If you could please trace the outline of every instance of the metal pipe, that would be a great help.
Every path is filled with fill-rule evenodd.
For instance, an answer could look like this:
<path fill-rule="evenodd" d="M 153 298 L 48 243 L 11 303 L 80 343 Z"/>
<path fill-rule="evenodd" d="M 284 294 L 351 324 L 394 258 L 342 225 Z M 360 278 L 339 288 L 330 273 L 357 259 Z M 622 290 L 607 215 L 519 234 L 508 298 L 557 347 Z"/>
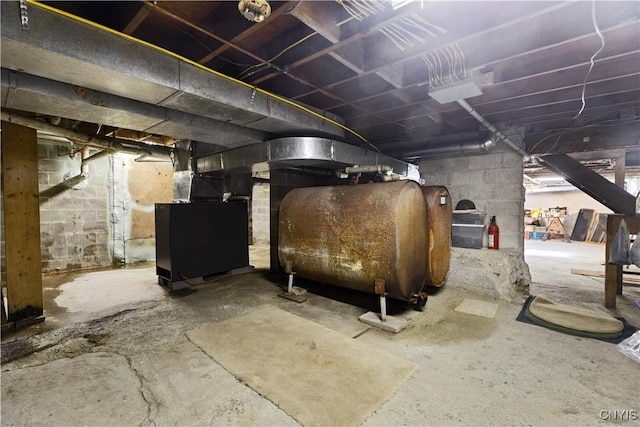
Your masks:
<path fill-rule="evenodd" d="M 386 174 L 382 176 L 382 181 L 385 182 L 397 181 L 400 180 L 400 175 L 396 174 Z"/>
<path fill-rule="evenodd" d="M 380 309 L 381 307 L 380 319 L 382 322 L 386 322 L 387 318 L 386 302 L 386 298 L 385 295 L 380 295 Z"/>
<path fill-rule="evenodd" d="M 345 174 L 368 173 L 383 173 L 392 171 L 391 167 L 387 165 L 356 165 L 345 168 Z"/>
<path fill-rule="evenodd" d="M 89 177 L 89 172 L 88 165 L 85 157 L 88 150 L 86 147 L 80 150 L 81 156 L 80 173 L 77 175 L 67 179 L 62 183 L 70 188 L 73 188 L 82 182 L 87 180 Z"/>
<path fill-rule="evenodd" d="M 512 141 L 505 135 L 485 119 L 476 111 L 464 99 L 460 99 L 456 102 L 464 109 L 473 117 L 477 120 L 497 137 L 508 145 L 513 149 L 524 157 L 528 157 L 528 153 L 521 147 L 517 144 Z"/>
<path fill-rule="evenodd" d="M 88 148 L 83 148 L 81 151 L 81 174 L 79 175 L 83 176 L 85 180 L 88 179 L 89 175 L 89 168 L 88 163 L 87 161 L 88 157 L 86 157 L 88 153 Z"/>
<path fill-rule="evenodd" d="M 68 129 L 52 125 L 33 118 L 1 111 L 1 120 L 12 123 L 62 136 L 80 145 L 106 150 L 109 152 L 122 152 L 132 154 L 145 155 L 170 156 L 172 149 L 168 147 L 159 146 L 155 146 L 135 141 L 121 140 L 119 139 L 87 135 Z"/>
<path fill-rule="evenodd" d="M 107 150 L 102 150 L 86 158 L 82 158 L 82 163 L 85 164 L 97 159 L 98 159 L 110 154 Z"/>
<path fill-rule="evenodd" d="M 469 141 L 452 144 L 437 144 L 424 149 L 411 152 L 404 156 L 405 159 L 418 158 L 426 158 L 443 157 L 464 154 L 475 154 L 488 152 L 496 146 L 495 141 L 490 139 L 484 142 Z"/>
<path fill-rule="evenodd" d="M 288 284 L 287 293 L 290 294 L 292 293 L 293 287 L 294 276 L 293 273 L 289 273 L 288 278 Z"/>

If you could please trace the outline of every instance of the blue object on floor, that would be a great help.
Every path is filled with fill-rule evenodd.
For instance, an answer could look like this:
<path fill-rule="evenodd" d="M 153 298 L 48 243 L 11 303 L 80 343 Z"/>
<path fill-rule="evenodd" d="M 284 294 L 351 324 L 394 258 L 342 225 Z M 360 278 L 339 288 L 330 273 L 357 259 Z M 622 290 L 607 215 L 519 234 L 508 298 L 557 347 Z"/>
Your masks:
<path fill-rule="evenodd" d="M 635 303 L 638 308 L 640 308 L 640 300 L 636 300 Z"/>

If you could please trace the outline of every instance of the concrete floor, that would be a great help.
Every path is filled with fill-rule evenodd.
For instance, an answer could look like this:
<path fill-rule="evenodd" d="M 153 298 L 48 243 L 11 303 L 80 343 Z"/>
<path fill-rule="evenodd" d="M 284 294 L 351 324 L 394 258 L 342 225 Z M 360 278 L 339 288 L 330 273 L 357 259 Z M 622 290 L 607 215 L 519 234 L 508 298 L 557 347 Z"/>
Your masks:
<path fill-rule="evenodd" d="M 317 286 L 307 301 L 301 305 L 278 297 L 281 285 L 263 271 L 227 279 L 192 293 L 170 295 L 157 285 L 152 264 L 132 268 L 45 277 L 46 322 L 2 338 L 2 425 L 298 425 L 293 418 L 242 383 L 187 340 L 184 332 L 207 323 L 224 320 L 268 303 L 417 363 L 420 370 L 368 419 L 364 425 L 592 425 L 615 421 L 624 425 L 640 425 L 640 365 L 620 353 L 614 344 L 571 336 L 515 321 L 521 305 L 492 299 L 485 294 L 450 283 L 429 298 L 425 311 L 400 310 L 397 315 L 410 321 L 407 329 L 395 335 L 367 327 L 356 319 L 375 305 L 375 298 Z M 603 270 L 604 246 L 580 243 L 526 241 L 526 256 L 533 278 L 531 293 L 560 301 L 603 310 L 603 280 L 572 275 L 570 268 Z M 632 303 L 640 297 L 640 287 L 625 287 L 615 314 L 640 327 L 640 311 Z M 465 297 L 499 304 L 495 318 L 485 318 L 453 310 Z M 260 269 L 268 267 L 268 247 L 251 248 L 251 263 Z"/>

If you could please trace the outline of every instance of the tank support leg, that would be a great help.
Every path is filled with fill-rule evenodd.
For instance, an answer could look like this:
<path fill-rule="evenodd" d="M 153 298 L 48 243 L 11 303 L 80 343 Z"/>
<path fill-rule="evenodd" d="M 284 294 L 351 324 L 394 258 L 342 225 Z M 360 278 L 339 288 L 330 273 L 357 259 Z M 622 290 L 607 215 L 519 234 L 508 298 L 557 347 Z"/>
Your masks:
<path fill-rule="evenodd" d="M 380 313 L 368 312 L 359 317 L 359 320 L 367 324 L 387 331 L 396 333 L 398 332 L 407 326 L 407 321 L 403 319 L 390 316 L 387 315 L 386 298 L 387 294 L 385 290 L 385 282 L 381 279 L 376 279 L 374 282 L 374 292 L 380 297 Z"/>
<path fill-rule="evenodd" d="M 288 276 L 288 284 L 287 293 L 292 293 L 293 284 L 294 278 L 294 273 L 292 272 L 290 272 Z"/>
<path fill-rule="evenodd" d="M 279 294 L 279 296 L 299 303 L 306 301 L 306 290 L 302 288 L 296 287 L 293 285 L 295 272 L 293 271 L 293 267 L 291 262 L 287 262 L 285 266 L 285 271 L 288 275 L 287 291 Z"/>
<path fill-rule="evenodd" d="M 386 296 L 382 295 L 380 295 L 380 308 L 381 310 L 380 315 L 380 319 L 382 322 L 386 322 L 387 320 L 386 307 Z"/>

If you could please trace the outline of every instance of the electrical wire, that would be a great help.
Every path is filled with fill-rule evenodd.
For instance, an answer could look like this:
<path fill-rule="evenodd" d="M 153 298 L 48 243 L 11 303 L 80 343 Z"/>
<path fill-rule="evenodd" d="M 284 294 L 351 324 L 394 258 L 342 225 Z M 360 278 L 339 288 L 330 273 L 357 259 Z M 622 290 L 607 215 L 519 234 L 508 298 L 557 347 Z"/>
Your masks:
<path fill-rule="evenodd" d="M 175 23 L 174 21 L 170 20 L 169 23 L 176 29 L 189 37 L 195 41 L 205 49 L 208 53 L 212 53 L 214 49 L 212 49 L 201 40 L 193 34 L 188 31 L 181 26 Z M 238 63 L 223 57 L 219 55 L 216 55 L 216 58 L 224 61 L 233 65 L 241 67 L 249 67 L 254 64 L 246 64 Z M 154 10 L 146 4 L 142 5 L 150 12 L 154 12 Z"/>
<path fill-rule="evenodd" d="M 43 3 L 41 3 L 37 0 L 25 0 L 30 4 L 82 23 L 99 29 L 133 42 L 146 46 L 159 52 L 164 53 L 216 76 L 228 80 L 255 91 L 296 108 L 310 115 L 323 120 L 336 126 L 350 133 L 366 143 L 370 144 L 366 138 L 355 131 L 337 121 L 316 112 L 294 101 L 254 86 L 241 80 L 239 80 L 207 67 L 176 53 L 169 50 L 113 29 Z"/>
<path fill-rule="evenodd" d="M 279 53 L 273 57 L 258 64 L 253 65 L 242 72 L 238 77 L 240 79 L 246 78 L 262 70 L 257 70 L 253 73 L 247 75 L 243 75 L 250 70 L 257 67 L 265 66 L 270 66 L 269 62 L 270 63 L 277 59 L 285 53 L 291 49 L 295 47 L 319 33 L 315 31 L 305 36 L 288 46 Z"/>
<path fill-rule="evenodd" d="M 584 126 L 567 128 L 562 128 L 550 129 L 542 131 L 539 133 L 553 132 L 553 133 L 544 137 L 535 143 L 535 145 L 527 151 L 532 152 L 536 148 L 543 142 L 558 135 L 562 136 L 563 134 L 581 130 L 587 128 L 617 127 L 619 126 L 619 121 L 616 119 L 612 119 L 610 120 L 606 120 L 602 122 L 595 123 Z M 640 122 L 640 119 L 635 119 L 624 123 L 636 123 Z M 544 154 L 548 153 L 551 149 L 547 149 Z M 554 146 L 555 145 L 558 141 L 554 142 Z"/>
<path fill-rule="evenodd" d="M 590 66 L 584 78 L 581 97 L 582 105 L 580 109 L 576 115 L 571 119 L 573 120 L 577 119 L 583 111 L 586 105 L 585 96 L 587 80 L 595 64 L 594 60 L 597 55 L 604 49 L 605 45 L 605 39 L 599 28 L 596 17 L 596 0 L 592 0 L 592 22 L 595 30 L 601 42 L 600 48 L 591 56 L 590 61 Z"/>

